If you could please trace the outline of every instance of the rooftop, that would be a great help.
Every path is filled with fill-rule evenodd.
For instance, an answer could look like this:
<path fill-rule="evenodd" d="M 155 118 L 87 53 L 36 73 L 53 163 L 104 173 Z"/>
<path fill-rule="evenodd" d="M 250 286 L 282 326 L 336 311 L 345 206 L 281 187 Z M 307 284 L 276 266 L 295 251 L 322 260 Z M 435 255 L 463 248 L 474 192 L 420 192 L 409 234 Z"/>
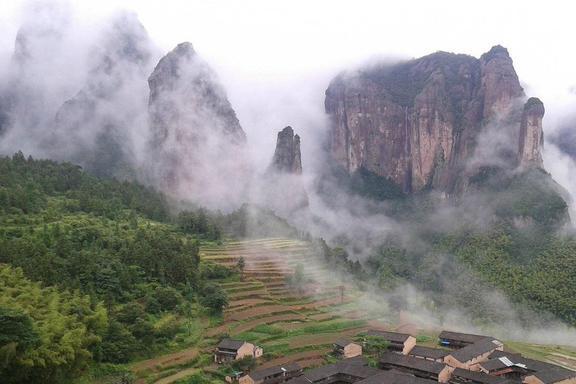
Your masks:
<path fill-rule="evenodd" d="M 376 337 L 381 337 L 388 341 L 395 342 L 404 343 L 411 335 L 407 334 L 387 331 L 374 330 L 370 330 L 366 333 L 368 337 L 369 336 Z"/>
<path fill-rule="evenodd" d="M 217 347 L 218 349 L 222 349 L 237 350 L 244 345 L 245 341 L 226 338 L 227 339 L 224 339 L 219 343 Z"/>
<path fill-rule="evenodd" d="M 405 384 L 428 384 L 437 383 L 437 381 L 429 380 L 417 377 L 406 373 L 393 370 L 383 371 L 380 373 L 365 379 L 357 382 L 356 384 L 380 384 L 384 383 Z"/>
<path fill-rule="evenodd" d="M 407 368 L 430 373 L 439 374 L 446 366 L 445 364 L 433 361 L 421 359 L 415 357 L 407 356 L 402 355 L 391 352 L 386 352 L 381 356 L 380 361 L 381 364 L 389 364 L 394 366 Z"/>
<path fill-rule="evenodd" d="M 493 376 L 480 372 L 471 371 L 459 368 L 456 368 L 453 373 L 453 376 L 460 377 L 465 379 L 470 380 L 476 383 L 487 384 L 502 384 L 508 381 L 508 380 L 497 376 Z"/>
<path fill-rule="evenodd" d="M 420 346 L 416 345 L 410 352 L 409 355 L 427 358 L 436 359 L 441 359 L 452 352 L 443 349 Z"/>
<path fill-rule="evenodd" d="M 460 362 L 464 363 L 473 359 L 488 352 L 490 352 L 497 348 L 502 346 L 502 343 L 497 340 L 488 338 L 469 345 L 465 347 L 450 353 L 450 355 Z"/>
<path fill-rule="evenodd" d="M 489 372 L 492 372 L 497 370 L 506 368 L 511 367 L 516 367 L 524 369 L 529 369 L 528 365 L 528 361 L 522 357 L 518 354 L 500 355 L 493 356 L 493 354 L 490 354 L 491 359 L 487 361 L 480 364 L 480 366 Z"/>
<path fill-rule="evenodd" d="M 493 338 L 489 336 L 480 335 L 463 333 L 447 331 L 443 330 L 439 335 L 439 339 L 446 339 L 459 341 L 467 343 L 474 343 L 486 338 Z"/>
<path fill-rule="evenodd" d="M 381 370 L 366 366 L 366 359 L 347 359 L 337 363 L 313 369 L 304 373 L 304 378 L 311 382 L 319 381 L 332 376 L 342 374 L 355 377 L 360 379 L 364 379 L 382 372 Z M 290 383 L 298 383 L 291 380 Z M 306 382 L 301 380 L 300 380 L 302 382 Z"/>
<path fill-rule="evenodd" d="M 274 375 L 280 374 L 284 372 L 295 372 L 301 370 L 301 367 L 296 363 L 289 363 L 291 364 L 275 366 L 268 368 L 257 370 L 248 374 L 254 381 L 258 380 Z"/>
<path fill-rule="evenodd" d="M 334 343 L 335 345 L 343 348 L 350 344 L 354 344 L 354 342 L 348 339 L 339 339 Z"/>
<path fill-rule="evenodd" d="M 555 366 L 555 367 L 543 371 L 539 371 L 533 374 L 536 377 L 540 380 L 545 384 L 550 384 L 576 377 L 576 372 L 563 368 Z"/>

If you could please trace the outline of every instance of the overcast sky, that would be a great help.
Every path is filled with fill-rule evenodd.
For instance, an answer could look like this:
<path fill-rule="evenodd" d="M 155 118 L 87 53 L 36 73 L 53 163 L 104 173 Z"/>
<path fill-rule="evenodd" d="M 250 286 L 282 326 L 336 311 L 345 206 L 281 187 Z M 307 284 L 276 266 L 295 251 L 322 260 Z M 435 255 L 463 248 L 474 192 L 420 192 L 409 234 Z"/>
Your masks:
<path fill-rule="evenodd" d="M 258 136 L 263 126 L 269 126 L 272 133 L 288 123 L 294 125 L 296 130 L 305 133 L 313 129 L 322 110 L 323 94 L 329 80 L 337 71 L 379 56 L 417 57 L 439 50 L 480 55 L 496 43 L 508 47 L 520 78 L 529 96 L 540 96 L 547 106 L 546 131 L 554 130 L 556 111 L 574 107 L 568 93 L 576 86 L 576 50 L 574 46 L 576 8 L 572 1 L 473 1 L 408 0 L 397 1 L 237 0 L 70 0 L 79 17 L 89 23 L 119 9 L 129 9 L 136 12 L 154 41 L 166 52 L 180 42 L 191 41 L 199 53 L 213 65 L 227 88 L 231 100 L 252 143 L 269 147 L 274 138 Z M 11 51 L 25 0 L 0 0 L 0 56 Z"/>

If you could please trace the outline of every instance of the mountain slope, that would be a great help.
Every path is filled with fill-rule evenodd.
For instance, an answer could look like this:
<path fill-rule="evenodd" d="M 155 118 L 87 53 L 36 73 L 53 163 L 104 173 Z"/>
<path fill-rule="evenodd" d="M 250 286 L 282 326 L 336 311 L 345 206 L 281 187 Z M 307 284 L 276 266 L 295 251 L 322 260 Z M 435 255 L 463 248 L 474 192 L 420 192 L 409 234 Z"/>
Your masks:
<path fill-rule="evenodd" d="M 477 59 L 470 56 L 439 52 L 417 59 L 391 65 L 378 64 L 343 73 L 332 81 L 326 92 L 325 109 L 331 118 L 329 145 L 331 160 L 350 174 L 364 169 L 396 184 L 407 194 L 431 188 L 451 194 L 466 190 L 468 180 L 480 166 L 492 165 L 512 169 L 519 165 L 530 167 L 543 167 L 540 155 L 543 107 L 535 108 L 535 101 L 529 101 L 523 116 L 521 107 L 525 97 L 507 50 L 499 45 Z"/>
<path fill-rule="evenodd" d="M 247 185 L 247 168 L 246 137 L 224 90 L 213 71 L 205 61 L 200 58 L 190 43 L 182 43 L 161 59 L 149 78 L 150 95 L 149 100 L 149 110 L 151 129 L 150 151 L 154 154 L 148 159 L 154 181 L 177 197 L 194 196 L 195 201 L 209 207 L 221 207 L 228 202 L 228 206 L 238 207 L 242 201 L 243 193 Z M 221 180 L 226 180 L 226 186 L 222 186 Z"/>
<path fill-rule="evenodd" d="M 15 342 L 4 337 L 12 332 L 0 331 L 0 353 L 4 357 L 0 369 L 0 381 L 10 383 L 60 383 L 80 376 L 96 363 L 125 363 L 173 348 L 192 347 L 203 326 L 199 321 L 225 304 L 226 296 L 209 282 L 212 278 L 231 275 L 231 270 L 199 261 L 198 244 L 218 238 L 219 234 L 210 218 L 202 211 L 181 213 L 178 217 L 173 217 L 163 196 L 139 184 L 98 179 L 82 171 L 78 166 L 28 158 L 19 153 L 12 158 L 0 158 L 0 273 L 6 289 L 17 293 L 0 299 L 1 324 L 12 324 L 9 319 L 25 319 L 32 331 L 24 329 L 22 339 Z"/>

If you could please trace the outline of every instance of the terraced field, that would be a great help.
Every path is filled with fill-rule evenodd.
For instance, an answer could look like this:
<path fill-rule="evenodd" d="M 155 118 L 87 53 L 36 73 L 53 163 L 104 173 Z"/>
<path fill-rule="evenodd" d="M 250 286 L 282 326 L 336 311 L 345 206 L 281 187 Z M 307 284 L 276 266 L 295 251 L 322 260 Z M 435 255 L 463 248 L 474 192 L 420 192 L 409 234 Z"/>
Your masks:
<path fill-rule="evenodd" d="M 235 267 L 239 258 L 244 258 L 245 266 L 242 278 L 236 276 L 235 280 L 219 281 L 220 286 L 227 292 L 230 302 L 220 322 L 206 329 L 203 339 L 198 342 L 197 349 L 205 364 L 203 368 L 205 372 L 217 372 L 217 367 L 209 362 L 210 354 L 220 338 L 226 335 L 250 341 L 262 346 L 265 353 L 259 364 L 266 367 L 295 360 L 305 367 L 323 365 L 333 342 L 344 336 L 352 337 L 370 327 L 385 327 L 362 311 L 356 303 L 361 294 L 351 285 L 326 268 L 316 254 L 310 243 L 302 241 L 282 238 L 267 238 L 254 240 L 230 241 L 221 246 L 205 246 L 200 249 L 201 259 L 230 267 Z M 198 363 L 188 364 L 184 361 L 179 370 L 162 371 L 167 362 L 176 360 L 166 356 L 135 365 L 136 372 L 145 369 L 155 372 L 156 379 L 139 380 L 143 383 L 176 383 L 197 371 Z M 290 287 L 286 281 L 286 277 L 293 274 L 298 264 L 302 264 L 306 282 L 298 287 Z"/>
<path fill-rule="evenodd" d="M 188 349 L 135 364 L 132 370 L 141 378 L 136 383 L 183 384 L 191 376 L 202 371 L 217 382 L 223 382 L 219 367 L 211 361 L 211 354 L 219 339 L 225 335 L 254 342 L 264 348 L 264 357 L 258 362 L 262 368 L 293 361 L 298 362 L 305 368 L 324 364 L 333 342 L 342 337 L 352 337 L 369 328 L 392 329 L 380 321 L 377 315 L 371 314 L 362 300 L 362 294 L 323 265 L 309 243 L 296 240 L 277 238 L 226 242 L 223 246 L 203 246 L 200 253 L 203 259 L 231 267 L 235 266 L 240 257 L 245 259 L 243 279 L 236 278 L 218 282 L 228 294 L 230 302 L 220 321 L 213 325 L 207 325 L 200 340 Z M 510 349 L 526 355 L 569 367 L 576 368 L 576 351 L 564 348 L 509 342 Z M 286 277 L 292 274 L 298 264 L 303 264 L 306 283 L 296 289 L 286 284 Z M 418 331 L 410 321 L 409 316 L 401 313 L 399 318 L 392 320 L 396 324 L 400 324 L 395 330 L 414 334 Z M 431 334 L 420 344 L 433 346 L 436 342 L 436 334 Z"/>

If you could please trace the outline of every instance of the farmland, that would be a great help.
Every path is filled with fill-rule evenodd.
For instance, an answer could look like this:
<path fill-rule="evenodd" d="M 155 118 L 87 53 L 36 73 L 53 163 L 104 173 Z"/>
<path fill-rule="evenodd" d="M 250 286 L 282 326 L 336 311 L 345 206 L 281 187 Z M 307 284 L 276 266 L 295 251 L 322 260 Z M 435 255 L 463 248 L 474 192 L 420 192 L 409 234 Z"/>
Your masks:
<path fill-rule="evenodd" d="M 199 371 L 216 381 L 221 380 L 221 369 L 211 362 L 211 354 L 214 347 L 222 337 L 227 336 L 247 340 L 263 347 L 265 353 L 259 364 L 266 367 L 295 360 L 305 367 L 323 365 L 333 342 L 342 337 L 352 337 L 370 327 L 389 328 L 361 309 L 358 303 L 363 294 L 351 283 L 326 267 L 309 242 L 282 238 L 261 239 L 225 242 L 221 245 L 209 244 L 201 247 L 200 254 L 203 261 L 215 263 L 235 269 L 240 258 L 244 259 L 245 266 L 242 274 L 218 281 L 229 297 L 229 305 L 220 318 L 202 321 L 205 328 L 200 339 L 186 351 L 178 352 L 135 364 L 132 369 L 139 378 L 138 383 L 183 383 Z M 299 264 L 304 277 L 300 285 L 294 286 L 287 283 L 287 276 L 293 275 Z"/>
<path fill-rule="evenodd" d="M 229 296 L 229 305 L 221 316 L 202 320 L 201 337 L 189 348 L 132 365 L 132 370 L 138 378 L 137 384 L 160 383 L 165 384 L 194 382 L 193 375 L 202 375 L 203 379 L 223 383 L 223 369 L 212 362 L 212 351 L 220 339 L 227 336 L 252 342 L 263 347 L 265 352 L 258 365 L 265 367 L 296 361 L 305 368 L 326 364 L 332 343 L 342 337 L 353 337 L 369 328 L 393 329 L 398 331 L 411 333 L 420 332 L 419 344 L 435 346 L 437 334 L 418 329 L 403 317 L 383 319 L 387 310 L 370 311 L 364 301 L 364 293 L 357 289 L 354 284 L 328 268 L 315 252 L 311 244 L 303 241 L 279 238 L 263 239 L 225 242 L 221 245 L 209 244 L 201 247 L 200 254 L 203 261 L 215 263 L 236 269 L 239 258 L 243 259 L 245 264 L 243 272 L 217 282 Z M 576 352 L 567 348 L 509 342 L 510 349 L 537 358 L 570 367 L 576 367 Z M 299 265 L 304 275 L 303 282 L 298 287 L 287 283 L 287 276 L 292 276 Z"/>

